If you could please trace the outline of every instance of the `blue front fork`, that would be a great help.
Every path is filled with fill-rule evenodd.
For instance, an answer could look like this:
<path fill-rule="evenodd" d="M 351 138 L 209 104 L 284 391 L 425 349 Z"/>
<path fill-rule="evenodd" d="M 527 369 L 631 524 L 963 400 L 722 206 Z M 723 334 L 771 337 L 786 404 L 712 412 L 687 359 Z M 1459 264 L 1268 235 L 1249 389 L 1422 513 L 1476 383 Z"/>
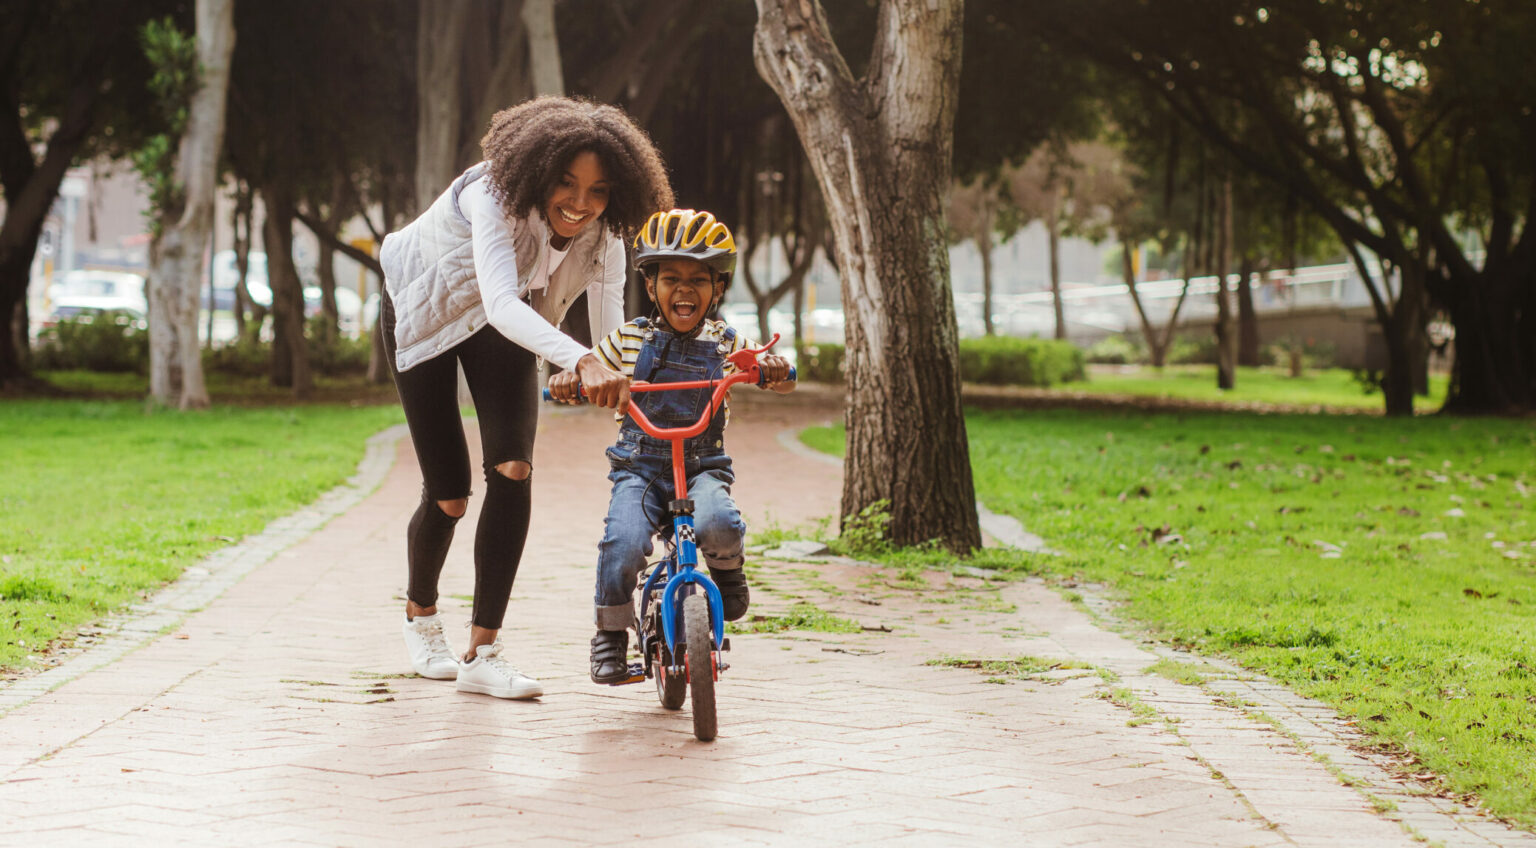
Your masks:
<path fill-rule="evenodd" d="M 678 664 L 677 651 L 680 612 L 683 597 L 692 592 L 684 588 L 688 583 L 703 588 L 709 605 L 713 639 L 711 650 L 717 650 L 724 642 L 724 626 L 723 601 L 718 587 L 705 575 L 697 570 L 697 552 L 692 515 L 674 515 L 674 539 L 676 543 L 673 555 L 660 567 L 653 569 L 642 589 L 642 618 L 650 601 L 653 588 L 663 574 L 667 576 L 660 603 L 663 635 L 674 664 Z"/>

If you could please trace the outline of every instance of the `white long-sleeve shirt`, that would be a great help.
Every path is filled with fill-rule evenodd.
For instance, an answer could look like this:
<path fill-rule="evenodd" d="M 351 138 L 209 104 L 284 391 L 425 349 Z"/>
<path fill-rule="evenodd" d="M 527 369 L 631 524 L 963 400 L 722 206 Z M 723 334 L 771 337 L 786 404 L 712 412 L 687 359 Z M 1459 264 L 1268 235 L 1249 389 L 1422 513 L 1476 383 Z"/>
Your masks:
<path fill-rule="evenodd" d="M 571 301 L 582 293 L 579 284 L 558 291 L 550 282 L 557 268 L 563 263 L 569 250 L 557 250 L 549 245 L 547 225 L 534 213 L 531 217 L 541 233 L 539 248 L 544 258 L 526 287 L 519 285 L 517 258 L 512 236 L 512 222 L 481 179 L 473 181 L 459 194 L 459 208 L 471 226 L 475 272 L 488 322 L 506 338 L 564 369 L 573 370 L 577 361 L 590 351 L 557 329 Z M 593 338 L 602 338 L 622 324 L 626 268 L 624 246 L 620 238 L 606 233 L 600 250 L 605 251 L 604 276 L 586 287 L 589 317 Z"/>

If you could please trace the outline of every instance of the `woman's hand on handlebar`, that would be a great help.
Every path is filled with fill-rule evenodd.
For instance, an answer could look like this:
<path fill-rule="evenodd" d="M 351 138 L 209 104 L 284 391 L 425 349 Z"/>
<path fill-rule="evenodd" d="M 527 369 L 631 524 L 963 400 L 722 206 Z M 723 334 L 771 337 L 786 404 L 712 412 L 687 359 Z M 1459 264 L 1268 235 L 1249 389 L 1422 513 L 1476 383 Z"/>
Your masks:
<path fill-rule="evenodd" d="M 550 376 L 547 385 L 550 398 L 560 403 L 573 404 L 579 404 L 583 402 L 581 396 L 581 383 L 576 373 L 571 371 L 562 371 Z"/>
<path fill-rule="evenodd" d="M 603 407 L 615 409 L 621 415 L 626 413 L 629 403 L 628 380 L 624 375 L 609 369 L 600 363 L 594 354 L 589 353 L 579 360 L 574 373 L 584 390 L 588 401 Z M 551 395 L 557 399 L 563 399 L 562 395 L 554 393 L 554 380 L 551 380 Z"/>
<path fill-rule="evenodd" d="M 793 389 L 795 383 L 789 382 L 791 371 L 791 365 L 786 358 L 771 354 L 764 354 L 758 361 L 763 387 L 783 393 Z"/>

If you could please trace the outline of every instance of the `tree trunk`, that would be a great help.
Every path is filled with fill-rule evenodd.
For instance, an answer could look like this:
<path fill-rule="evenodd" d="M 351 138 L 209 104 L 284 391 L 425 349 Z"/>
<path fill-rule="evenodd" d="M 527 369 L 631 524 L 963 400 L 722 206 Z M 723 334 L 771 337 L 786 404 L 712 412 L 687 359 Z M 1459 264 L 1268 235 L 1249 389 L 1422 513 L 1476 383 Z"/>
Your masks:
<path fill-rule="evenodd" d="M 370 330 L 371 345 L 369 361 L 366 379 L 369 384 L 383 384 L 388 382 L 392 379 L 388 363 L 386 358 L 388 354 L 385 345 L 381 308 L 379 316 Z"/>
<path fill-rule="evenodd" d="M 44 216 L 38 215 L 27 225 L 20 211 L 10 208 L 0 230 L 0 390 L 9 390 L 19 385 L 27 373 L 24 366 L 24 350 L 29 344 L 27 325 L 18 319 L 23 315 L 30 276 L 31 263 L 41 231 Z M 10 233 L 13 222 L 18 230 L 29 228 L 31 232 Z"/>
<path fill-rule="evenodd" d="M 1218 360 L 1217 383 L 1219 389 L 1229 390 L 1235 387 L 1236 345 L 1236 330 L 1228 291 L 1227 274 L 1230 257 L 1232 233 L 1231 184 L 1230 178 L 1224 181 L 1217 212 L 1217 230 L 1215 242 L 1215 263 L 1217 317 L 1215 327 Z"/>
<path fill-rule="evenodd" d="M 992 298 L 993 292 L 993 275 L 991 225 L 991 219 L 988 215 L 985 230 L 977 236 L 975 240 L 982 264 L 982 313 L 984 333 L 988 338 L 995 335 Z"/>
<path fill-rule="evenodd" d="M 266 212 L 264 223 L 264 242 L 266 247 L 269 281 L 272 292 L 273 347 L 270 376 L 273 385 L 291 387 L 296 398 L 306 398 L 314 385 L 304 333 L 304 302 L 301 284 L 292 259 L 292 231 L 294 215 L 288 187 L 277 183 L 261 187 Z"/>
<path fill-rule="evenodd" d="M 318 278 L 321 291 L 321 313 L 324 319 L 323 329 L 326 341 L 332 341 L 339 337 L 339 310 L 336 299 L 336 278 L 334 269 L 335 249 L 328 244 L 321 242 L 319 252 Z"/>
<path fill-rule="evenodd" d="M 253 214 L 253 193 L 249 185 L 242 182 L 237 195 L 236 206 L 232 214 L 232 227 L 234 238 L 232 248 L 234 254 L 236 275 L 233 294 L 233 306 L 237 337 L 245 338 L 247 331 L 247 310 L 248 308 L 258 328 L 266 315 L 263 310 L 252 302 L 247 285 L 247 275 L 249 267 L 249 255 L 252 242 Z"/>
<path fill-rule="evenodd" d="M 1238 319 L 1238 350 L 1237 361 L 1238 365 L 1249 367 L 1257 367 L 1261 365 L 1261 346 L 1251 284 L 1253 273 L 1253 258 L 1247 251 L 1240 254 L 1237 287 Z"/>
<path fill-rule="evenodd" d="M 877 15 L 876 40 L 864 80 L 855 80 L 833 41 L 819 1 L 757 0 L 759 18 L 754 41 L 755 64 L 791 114 L 826 201 L 843 284 L 848 370 L 847 443 L 842 510 L 848 516 L 885 501 L 892 517 L 887 532 L 893 542 L 907 546 L 938 537 L 953 551 L 967 552 L 981 543 L 960 393 L 958 336 L 949 266 L 945 201 L 951 177 L 952 132 L 960 66 L 962 6 L 958 0 L 882 0 Z"/>
<path fill-rule="evenodd" d="M 806 345 L 804 330 L 804 311 L 806 296 L 806 278 L 801 277 L 792 292 L 792 302 L 793 320 L 792 324 L 793 346 L 796 351 L 803 349 Z"/>
<path fill-rule="evenodd" d="M 1122 268 L 1123 280 L 1126 285 L 1139 319 L 1142 335 L 1147 346 L 1151 363 L 1155 368 L 1163 368 L 1166 355 L 1166 348 L 1151 322 L 1146 312 L 1138 291 L 1135 266 L 1130 243 L 1125 241 L 1122 245 Z"/>
<path fill-rule="evenodd" d="M 415 175 L 417 211 L 425 210 L 457 174 L 457 160 L 460 152 L 462 40 L 473 5 L 463 1 L 420 0 L 418 18 L 417 82 L 418 92 L 417 162 Z"/>
<path fill-rule="evenodd" d="M 101 84 L 107 64 L 85 62 L 86 72 L 73 82 L 61 119 L 49 137 L 41 162 L 35 161 L 31 139 L 27 139 L 22 119 L 0 122 L 0 153 L 8 163 L 3 173 L 6 212 L 0 223 L 0 319 L 0 389 L 17 386 L 25 375 L 25 349 L 29 343 L 26 327 L 17 328 L 13 317 L 25 314 L 24 302 L 30 281 L 30 271 L 44 221 L 57 195 L 67 170 L 94 127 L 94 110 L 105 91 Z"/>
<path fill-rule="evenodd" d="M 523 0 L 521 19 L 526 28 L 530 73 L 536 95 L 564 95 L 565 89 L 554 12 L 554 0 Z"/>
<path fill-rule="evenodd" d="M 1059 205 L 1061 192 L 1057 189 L 1052 189 L 1054 200 L 1046 216 L 1048 240 L 1049 274 L 1055 323 L 1054 338 L 1063 341 L 1067 336 L 1059 267 L 1060 214 Z"/>
<path fill-rule="evenodd" d="M 176 168 L 177 180 L 186 190 L 184 209 L 174 211 L 177 220 L 167 221 L 155 251 L 154 298 L 161 304 L 157 314 L 170 324 L 151 333 L 151 400 L 164 405 L 176 404 L 180 409 L 205 408 L 210 404 L 202 370 L 198 326 L 201 286 L 205 275 L 204 254 L 212 230 L 218 159 L 223 143 L 230 60 L 235 41 L 233 0 L 196 0 L 197 49 L 202 81 L 190 104 L 187 125 L 181 139 Z M 163 347 L 158 356 L 154 353 L 157 345 Z"/>
<path fill-rule="evenodd" d="M 1455 332 L 1452 376 L 1445 411 L 1463 414 L 1506 414 L 1536 411 L 1536 301 L 1536 276 L 1527 270 L 1495 265 L 1470 278 L 1452 276 L 1447 287 L 1451 293 L 1448 306 Z"/>

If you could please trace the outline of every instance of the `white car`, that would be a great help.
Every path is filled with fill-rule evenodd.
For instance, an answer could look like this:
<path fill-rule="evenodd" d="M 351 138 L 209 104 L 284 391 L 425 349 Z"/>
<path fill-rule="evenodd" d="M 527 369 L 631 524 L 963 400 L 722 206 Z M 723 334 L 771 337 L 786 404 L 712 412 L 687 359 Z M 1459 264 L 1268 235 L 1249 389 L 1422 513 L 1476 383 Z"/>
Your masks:
<path fill-rule="evenodd" d="M 47 294 L 50 304 L 57 304 L 67 299 L 88 298 L 106 308 L 112 308 L 115 303 L 125 309 L 133 309 L 141 313 L 147 312 L 147 301 L 145 293 L 145 277 L 135 273 L 92 270 L 72 270 L 64 274 L 48 288 Z"/>
<path fill-rule="evenodd" d="M 55 326 L 62 320 L 72 320 L 88 323 L 101 315 L 109 313 L 120 313 L 127 316 L 131 325 L 140 330 L 147 326 L 147 310 L 143 304 L 115 297 L 63 296 L 51 302 L 51 312 L 40 322 L 39 329 L 47 329 Z"/>

